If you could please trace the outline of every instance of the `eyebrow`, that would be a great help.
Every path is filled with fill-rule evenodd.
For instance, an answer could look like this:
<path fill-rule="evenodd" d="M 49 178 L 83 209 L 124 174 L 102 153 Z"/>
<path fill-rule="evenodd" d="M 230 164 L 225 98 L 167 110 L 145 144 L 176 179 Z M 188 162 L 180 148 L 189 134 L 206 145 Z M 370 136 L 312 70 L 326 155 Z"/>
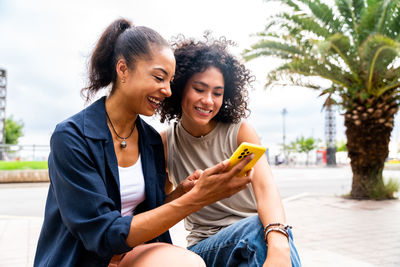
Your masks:
<path fill-rule="evenodd" d="M 162 68 L 160 67 L 158 67 L 153 69 L 158 70 L 159 70 L 163 72 L 164 74 L 168 76 L 168 72 Z"/>
<path fill-rule="evenodd" d="M 193 83 L 196 83 L 201 85 L 205 87 L 209 87 L 209 85 L 201 81 L 193 81 Z M 214 87 L 214 89 L 224 89 L 224 87 L 222 86 L 216 86 L 218 87 Z"/>

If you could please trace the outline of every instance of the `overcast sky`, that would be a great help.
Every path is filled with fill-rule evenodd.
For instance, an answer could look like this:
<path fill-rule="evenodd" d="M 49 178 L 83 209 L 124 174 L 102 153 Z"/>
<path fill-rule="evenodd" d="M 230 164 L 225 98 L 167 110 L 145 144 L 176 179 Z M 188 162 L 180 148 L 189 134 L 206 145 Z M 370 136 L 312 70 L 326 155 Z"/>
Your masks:
<path fill-rule="evenodd" d="M 181 33 L 188 37 L 201 37 L 205 30 L 211 30 L 216 37 L 223 35 L 237 43 L 238 47 L 233 50 L 237 55 L 255 41 L 251 34 L 261 31 L 266 23 L 268 16 L 279 10 L 278 4 L 259 0 L 204 0 L 200 1 L 158 0 L 109 1 L 103 0 L 90 1 L 12 0 L 0 0 L 0 68 L 6 68 L 8 75 L 7 115 L 24 122 L 24 137 L 20 140 L 22 144 L 48 144 L 50 136 L 56 124 L 85 107 L 79 91 L 86 83 L 88 57 L 101 33 L 112 21 L 119 17 L 131 19 L 135 25 L 143 25 L 153 28 L 168 40 Z M 309 89 L 297 88 L 277 88 L 267 91 L 263 89 L 264 79 L 268 71 L 279 63 L 274 58 L 263 58 L 246 63 L 256 77 L 255 90 L 250 93 L 250 105 L 252 112 L 249 120 L 256 129 L 262 139 L 262 143 L 271 148 L 282 142 L 282 109 L 287 108 L 286 123 L 287 141 L 291 141 L 301 135 L 324 139 L 324 114 L 321 110 L 323 99 L 317 97 L 318 93 Z M 337 139 L 344 139 L 343 118 L 337 112 Z M 148 121 L 158 129 L 165 128 L 150 117 Z M 391 136 L 398 138 L 397 127 Z"/>

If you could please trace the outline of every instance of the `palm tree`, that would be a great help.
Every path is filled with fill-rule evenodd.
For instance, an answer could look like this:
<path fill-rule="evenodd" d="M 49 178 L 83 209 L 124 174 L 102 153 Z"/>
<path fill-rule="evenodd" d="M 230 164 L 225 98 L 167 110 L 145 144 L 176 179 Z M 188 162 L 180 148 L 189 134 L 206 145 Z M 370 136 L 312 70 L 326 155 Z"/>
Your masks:
<path fill-rule="evenodd" d="M 378 189 L 384 187 L 382 173 L 388 153 L 388 146 L 395 116 L 398 110 L 400 91 L 400 0 L 339 0 L 323 2 L 319 0 L 281 0 L 288 10 L 270 18 L 264 32 L 258 33 L 260 40 L 242 53 L 247 61 L 262 56 L 276 56 L 284 61 L 281 65 L 268 74 L 266 88 L 278 85 L 293 85 L 307 87 L 317 90 L 326 98 L 325 105 L 338 105 L 344 111 L 348 154 L 350 158 L 353 175 L 351 196 L 355 198 L 370 198 Z M 330 87 L 321 87 L 321 78 L 330 81 Z"/>

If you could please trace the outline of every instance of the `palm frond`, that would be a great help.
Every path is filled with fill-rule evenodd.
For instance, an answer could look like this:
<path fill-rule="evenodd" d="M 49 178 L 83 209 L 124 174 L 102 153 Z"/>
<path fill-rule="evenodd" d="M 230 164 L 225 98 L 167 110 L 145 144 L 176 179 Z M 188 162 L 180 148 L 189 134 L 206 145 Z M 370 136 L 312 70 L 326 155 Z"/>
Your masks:
<path fill-rule="evenodd" d="M 355 42 L 358 42 L 358 28 L 357 19 L 354 8 L 349 0 L 337 0 L 335 1 L 342 18 L 350 31 L 351 31 L 353 38 Z"/>
<path fill-rule="evenodd" d="M 348 74 L 339 68 L 332 69 L 328 64 L 322 64 L 316 59 L 295 59 L 287 64 L 292 72 L 306 76 L 318 76 L 334 83 L 343 87 L 348 88 L 352 85 L 349 81 L 351 81 Z"/>
<path fill-rule="evenodd" d="M 294 1 L 290 0 L 282 0 L 282 2 L 283 2 L 290 7 L 295 11 L 300 11 L 300 8 L 299 7 Z"/>
<path fill-rule="evenodd" d="M 301 55 L 304 53 L 293 45 L 281 43 L 276 41 L 266 40 L 262 40 L 257 43 L 251 46 L 251 49 L 245 50 L 242 54 L 245 60 L 249 61 L 250 60 L 260 56 L 268 56 L 272 55 L 281 57 L 284 59 L 288 59 L 293 57 L 293 55 Z"/>
<path fill-rule="evenodd" d="M 359 35 L 359 44 L 363 43 L 366 38 L 368 38 L 369 35 L 374 34 L 377 32 L 378 27 L 381 16 L 382 16 L 383 8 L 385 1 L 379 0 L 368 0 L 367 2 L 367 6 L 363 11 L 362 18 L 358 29 Z"/>
<path fill-rule="evenodd" d="M 299 28 L 305 31 L 307 31 L 316 35 L 320 37 L 324 37 L 326 38 L 331 35 L 331 34 L 327 28 L 323 27 L 312 18 L 302 15 L 292 15 L 285 13 L 285 18 L 289 21 L 291 21 L 295 23 L 298 27 Z"/>
<path fill-rule="evenodd" d="M 395 82 L 391 84 L 389 84 L 382 88 L 377 89 L 376 95 L 379 97 L 380 96 L 391 90 L 395 89 L 399 89 L 400 87 L 400 81 L 396 81 L 398 82 Z"/>
<path fill-rule="evenodd" d="M 342 34 L 337 33 L 329 38 L 325 42 L 321 42 L 320 48 L 323 57 L 327 57 L 331 54 L 337 54 L 343 61 L 345 63 L 356 83 L 362 83 L 358 75 L 358 71 L 355 68 L 357 65 L 354 59 L 355 55 L 350 42 L 349 37 L 345 36 Z"/>
<path fill-rule="evenodd" d="M 398 0 L 394 0 L 390 2 L 388 6 L 387 17 L 385 26 L 382 31 L 382 34 L 398 41 L 400 40 L 400 1 Z"/>
<path fill-rule="evenodd" d="M 356 23 L 359 24 L 363 11 L 365 7 L 365 0 L 352 0 L 352 6 L 354 10 L 355 20 L 356 18 Z"/>
<path fill-rule="evenodd" d="M 278 86 L 297 86 L 305 88 L 309 88 L 315 90 L 321 89 L 321 85 L 319 83 L 306 78 L 300 74 L 293 74 L 289 69 L 291 68 L 286 64 L 277 69 L 273 70 L 268 73 L 266 81 L 265 88 L 272 88 Z M 319 78 L 314 76 L 309 76 L 309 78 Z"/>
<path fill-rule="evenodd" d="M 388 37 L 378 34 L 376 34 L 369 37 L 363 44 L 360 48 L 359 52 L 361 60 L 365 64 L 364 68 L 367 70 L 365 78 L 366 84 L 365 84 L 368 93 L 373 93 L 372 88 L 379 84 L 379 82 L 384 76 L 387 70 L 387 68 L 396 58 L 399 54 L 400 44 L 392 39 Z"/>
<path fill-rule="evenodd" d="M 328 4 L 323 3 L 319 0 L 299 0 L 299 2 L 301 2 L 307 5 L 310 10 L 315 18 L 319 20 L 322 24 L 323 26 L 327 27 L 332 33 L 341 32 L 342 28 L 342 24 L 336 17 L 332 8 L 327 5 Z"/>
<path fill-rule="evenodd" d="M 387 28 L 388 22 L 392 16 L 392 12 L 394 8 L 395 9 L 397 3 L 396 2 L 398 1 L 389 0 L 385 0 L 383 1 L 381 17 L 379 19 L 376 32 L 379 33 L 383 33 Z"/>

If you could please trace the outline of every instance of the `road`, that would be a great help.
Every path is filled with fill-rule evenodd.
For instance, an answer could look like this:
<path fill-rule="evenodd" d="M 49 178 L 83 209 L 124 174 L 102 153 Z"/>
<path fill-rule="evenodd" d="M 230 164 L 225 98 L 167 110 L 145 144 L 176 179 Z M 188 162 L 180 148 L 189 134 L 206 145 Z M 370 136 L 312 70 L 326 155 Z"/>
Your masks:
<path fill-rule="evenodd" d="M 277 167 L 272 167 L 274 178 L 278 186 L 283 199 L 304 193 L 317 193 L 335 195 L 341 195 L 349 193 L 351 186 L 351 179 L 352 175 L 350 167 L 327 168 L 321 167 L 299 168 Z M 37 217 L 43 217 L 44 209 L 49 183 L 33 183 L 31 184 L 0 184 L 0 216 L 14 216 Z M 384 172 L 384 178 L 391 178 L 400 179 L 400 170 L 389 170 Z"/>
<path fill-rule="evenodd" d="M 272 171 L 274 175 L 276 183 L 278 184 L 282 198 L 287 198 L 298 194 L 305 193 L 330 194 L 331 195 L 343 195 L 347 194 L 351 191 L 352 175 L 350 166 L 344 166 L 335 168 L 323 167 L 298 168 L 276 167 L 272 167 Z M 400 170 L 384 170 L 383 175 L 385 181 L 390 178 L 400 181 Z"/>

